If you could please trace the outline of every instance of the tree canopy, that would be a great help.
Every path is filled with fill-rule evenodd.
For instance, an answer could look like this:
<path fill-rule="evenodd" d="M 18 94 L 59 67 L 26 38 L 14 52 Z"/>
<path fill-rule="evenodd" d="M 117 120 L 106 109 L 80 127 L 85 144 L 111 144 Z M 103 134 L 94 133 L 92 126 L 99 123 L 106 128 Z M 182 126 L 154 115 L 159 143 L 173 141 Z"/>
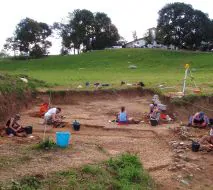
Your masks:
<path fill-rule="evenodd" d="M 16 29 L 13 37 L 11 37 L 6 40 L 6 44 L 4 46 L 5 49 L 9 50 L 18 51 L 22 54 L 24 53 L 33 57 L 40 57 L 48 54 L 47 49 L 52 45 L 50 41 L 46 39 L 51 35 L 52 31 L 50 27 L 45 23 L 41 22 L 38 22 L 34 20 L 29 18 L 24 18 L 26 19 L 21 20 L 19 24 L 16 27 Z"/>
<path fill-rule="evenodd" d="M 207 14 L 203 13 L 202 11 L 196 10 L 190 5 L 182 3 L 171 3 L 173 4 L 168 4 L 159 11 L 159 16 L 157 28 L 157 40 L 162 43 L 166 45 L 174 45 L 179 48 L 190 49 L 197 49 L 201 46 L 202 42 L 207 42 L 212 40 L 212 22 L 209 18 Z"/>
<path fill-rule="evenodd" d="M 62 52 L 65 52 L 64 53 L 69 51 L 73 48 L 78 50 L 79 51 L 81 47 L 82 46 L 83 46 L 85 51 L 87 51 L 93 49 L 103 49 L 110 46 L 115 45 L 116 43 L 120 38 L 116 26 L 111 23 L 111 19 L 104 13 L 96 12 L 98 13 L 93 13 L 90 11 L 85 9 L 81 10 L 78 9 L 73 11 L 73 12 L 69 14 L 69 19 L 68 24 L 58 23 L 54 23 L 54 28 L 59 30 L 60 31 L 60 35 L 62 38 Z"/>

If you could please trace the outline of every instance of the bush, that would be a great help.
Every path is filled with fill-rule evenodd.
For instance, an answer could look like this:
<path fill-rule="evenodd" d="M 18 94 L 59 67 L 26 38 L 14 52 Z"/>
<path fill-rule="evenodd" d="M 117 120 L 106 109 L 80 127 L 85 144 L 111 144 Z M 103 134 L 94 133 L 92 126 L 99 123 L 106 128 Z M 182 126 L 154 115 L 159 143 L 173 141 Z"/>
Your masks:
<path fill-rule="evenodd" d="M 40 188 L 41 184 L 41 182 L 35 177 L 29 176 L 31 177 L 25 177 L 23 178 L 19 181 L 13 181 L 12 183 L 11 190 L 36 190 Z"/>
<path fill-rule="evenodd" d="M 49 137 L 47 138 L 43 141 L 42 141 L 38 144 L 37 148 L 40 149 L 48 150 L 53 149 L 57 147 L 56 143 L 51 139 Z"/>

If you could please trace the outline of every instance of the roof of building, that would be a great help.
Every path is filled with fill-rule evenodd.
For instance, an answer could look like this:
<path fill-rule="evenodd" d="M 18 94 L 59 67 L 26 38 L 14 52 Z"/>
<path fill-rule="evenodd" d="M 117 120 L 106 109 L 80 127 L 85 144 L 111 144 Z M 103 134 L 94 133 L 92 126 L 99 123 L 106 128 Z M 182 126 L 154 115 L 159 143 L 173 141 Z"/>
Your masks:
<path fill-rule="evenodd" d="M 134 40 L 126 43 L 125 45 L 127 45 L 131 43 L 136 42 L 142 40 L 146 40 L 143 38 L 139 38 L 136 40 Z"/>

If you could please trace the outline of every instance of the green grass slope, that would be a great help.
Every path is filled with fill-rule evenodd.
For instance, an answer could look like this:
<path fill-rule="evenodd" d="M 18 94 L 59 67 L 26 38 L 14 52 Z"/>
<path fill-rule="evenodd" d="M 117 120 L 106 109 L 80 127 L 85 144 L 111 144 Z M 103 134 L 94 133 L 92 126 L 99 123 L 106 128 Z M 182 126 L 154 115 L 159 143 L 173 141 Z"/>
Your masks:
<path fill-rule="evenodd" d="M 41 179 L 37 178 L 39 177 L 27 176 L 18 181 L 13 181 L 13 183 L 7 184 L 0 184 L 0 189 L 25 190 L 41 190 L 46 189 L 57 190 L 61 189 L 66 190 L 152 190 L 156 189 L 156 185 L 148 173 L 144 169 L 138 157 L 129 154 L 125 154 L 115 158 L 111 159 L 101 164 L 91 165 L 86 165 L 81 168 L 66 170 L 68 171 L 62 171 L 50 174 L 46 177 Z"/>
<path fill-rule="evenodd" d="M 182 84 L 184 75 L 184 65 L 188 62 L 191 66 L 195 80 L 200 87 L 205 88 L 206 91 L 212 91 L 213 85 L 212 79 L 213 77 L 213 53 L 188 52 L 182 51 L 172 51 L 148 49 L 120 49 L 116 50 L 109 50 L 88 52 L 88 53 L 78 55 L 62 56 L 52 56 L 42 59 L 21 61 L 5 59 L 0 60 L 0 72 L 6 72 L 12 74 L 25 74 L 37 79 L 45 81 L 50 84 L 70 87 L 75 88 L 80 84 L 84 85 L 85 81 L 94 82 L 110 83 L 114 87 L 118 87 L 122 80 L 131 83 L 139 81 L 143 81 L 148 87 L 154 87 L 162 83 L 167 83 L 167 86 L 172 86 L 180 88 Z M 136 65 L 138 69 L 129 69 L 128 65 Z"/>

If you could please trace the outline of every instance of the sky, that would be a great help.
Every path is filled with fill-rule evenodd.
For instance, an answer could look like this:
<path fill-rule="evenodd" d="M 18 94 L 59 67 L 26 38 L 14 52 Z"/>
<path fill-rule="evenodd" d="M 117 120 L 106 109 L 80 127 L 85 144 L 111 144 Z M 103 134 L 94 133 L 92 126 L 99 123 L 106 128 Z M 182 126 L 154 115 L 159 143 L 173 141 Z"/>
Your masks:
<path fill-rule="evenodd" d="M 45 22 L 50 25 L 55 22 L 59 22 L 63 19 L 67 17 L 68 13 L 76 9 L 87 9 L 93 12 L 103 12 L 107 14 L 111 19 L 113 24 L 115 24 L 118 29 L 120 35 L 128 41 L 133 41 L 132 32 L 136 30 L 138 38 L 143 37 L 143 36 L 148 28 L 157 26 L 158 12 L 162 7 L 168 3 L 177 2 L 183 2 L 192 5 L 196 9 L 198 9 L 208 14 L 211 19 L 213 19 L 213 0 L 143 0 L 76 0 L 78 1 L 70 0 L 1 0 L 0 9 L 0 22 L 1 26 L 0 35 L 0 51 L 2 48 L 6 38 L 12 36 L 15 30 L 16 25 L 20 22 L 21 19 L 28 17 L 38 21 L 39 22 Z M 59 53 L 61 47 L 60 44 L 60 40 L 52 39 L 53 45 L 50 51 L 51 54 L 55 54 Z"/>

